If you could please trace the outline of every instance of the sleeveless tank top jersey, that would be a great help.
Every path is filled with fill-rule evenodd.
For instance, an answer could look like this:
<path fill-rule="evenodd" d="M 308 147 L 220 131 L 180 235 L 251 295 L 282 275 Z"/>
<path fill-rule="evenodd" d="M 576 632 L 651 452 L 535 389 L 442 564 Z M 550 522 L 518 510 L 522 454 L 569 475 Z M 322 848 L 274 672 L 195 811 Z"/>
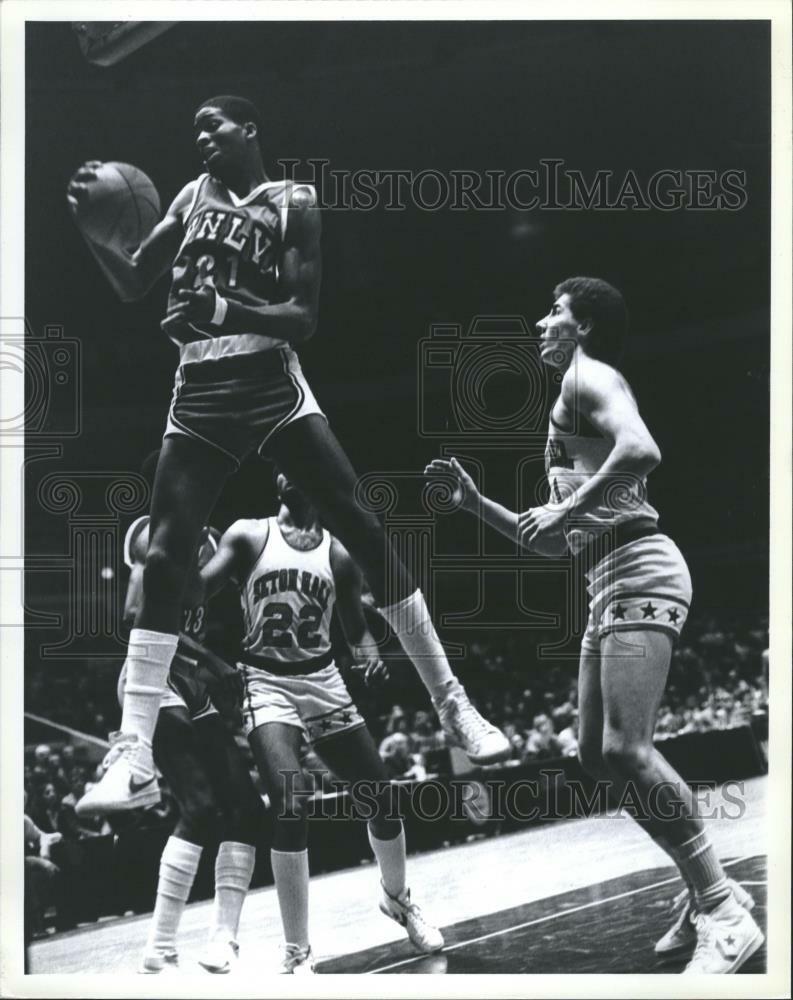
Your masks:
<path fill-rule="evenodd" d="M 290 181 L 267 181 L 241 199 L 220 181 L 207 173 L 197 179 L 194 197 L 182 216 L 185 232 L 182 243 L 173 264 L 168 310 L 174 308 L 179 290 L 211 285 L 226 299 L 249 305 L 273 304 L 279 301 L 278 265 L 288 221 L 288 202 L 294 186 Z M 181 349 L 190 344 L 195 345 L 189 353 L 189 360 L 193 361 L 286 346 L 285 342 L 255 334 L 222 335 L 222 327 L 190 323 L 172 333 L 171 338 Z"/>
<path fill-rule="evenodd" d="M 573 431 L 567 431 L 554 420 L 553 410 L 550 417 L 548 437 L 545 455 L 545 469 L 553 503 L 562 503 L 601 469 L 612 447 L 583 417 L 577 415 L 579 426 Z M 595 539 L 617 526 L 631 525 L 652 527 L 657 525 L 658 513 L 647 501 L 646 481 L 637 482 L 626 476 L 618 476 L 609 484 L 602 504 L 583 514 L 574 514 L 565 530 L 568 545 L 572 554 L 578 554 Z"/>
<path fill-rule="evenodd" d="M 316 547 L 307 551 L 297 550 L 288 544 L 275 517 L 269 517 L 267 541 L 253 568 L 240 589 L 245 631 L 242 659 L 247 663 L 275 673 L 305 672 L 309 669 L 321 669 L 332 662 L 330 626 L 335 599 L 335 586 L 330 561 L 331 535 L 323 529 L 322 539 Z"/>

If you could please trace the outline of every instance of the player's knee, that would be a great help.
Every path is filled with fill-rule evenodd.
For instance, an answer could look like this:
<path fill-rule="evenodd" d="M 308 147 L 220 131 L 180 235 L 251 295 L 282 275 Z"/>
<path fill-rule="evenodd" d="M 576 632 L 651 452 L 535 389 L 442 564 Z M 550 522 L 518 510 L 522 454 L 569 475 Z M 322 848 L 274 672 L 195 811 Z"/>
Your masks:
<path fill-rule="evenodd" d="M 180 595 L 183 589 L 187 571 L 187 566 L 183 567 L 175 557 L 163 547 L 151 545 L 149 549 L 146 559 L 143 575 L 143 587 L 144 593 L 149 600 L 158 600 L 173 601 L 174 594 Z"/>
<path fill-rule="evenodd" d="M 244 804 L 234 809 L 225 817 L 223 839 L 255 845 L 261 834 L 264 818 L 264 809 L 260 799 L 258 801 L 258 808 L 253 803 L 249 806 Z"/>
<path fill-rule="evenodd" d="M 605 735 L 602 750 L 603 759 L 610 770 L 622 776 L 633 776 L 641 773 L 649 767 L 653 750 L 652 746 L 628 737 L 620 733 L 610 733 Z"/>
<path fill-rule="evenodd" d="M 180 824 L 189 831 L 190 835 L 187 839 L 206 845 L 220 841 L 222 826 L 220 811 L 216 803 L 209 794 L 198 793 L 190 796 L 181 803 L 180 814 Z"/>
<path fill-rule="evenodd" d="M 360 541 L 361 544 L 372 545 L 384 540 L 384 530 L 381 523 L 375 514 L 361 508 L 352 496 L 341 495 L 334 498 L 333 503 L 333 513 L 337 526 L 337 532 Z"/>
<path fill-rule="evenodd" d="M 271 809 L 276 821 L 299 823 L 305 821 L 307 814 L 307 796 L 288 776 L 274 786 L 268 793 Z"/>
<path fill-rule="evenodd" d="M 579 743 L 577 754 L 581 766 L 586 773 L 594 778 L 598 778 L 602 777 L 606 768 L 600 744 L 586 743 Z"/>
<path fill-rule="evenodd" d="M 401 821 L 384 813 L 374 816 L 368 823 L 369 828 L 373 836 L 379 840 L 392 840 L 399 836 L 402 829 Z"/>

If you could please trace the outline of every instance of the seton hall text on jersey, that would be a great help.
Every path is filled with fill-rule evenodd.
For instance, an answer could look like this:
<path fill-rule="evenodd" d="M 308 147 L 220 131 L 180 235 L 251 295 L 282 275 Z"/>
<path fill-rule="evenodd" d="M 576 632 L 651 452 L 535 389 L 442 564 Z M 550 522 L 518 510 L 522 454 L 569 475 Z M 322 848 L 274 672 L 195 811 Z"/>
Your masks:
<path fill-rule="evenodd" d="M 327 610 L 328 602 L 331 591 L 331 583 L 309 572 L 296 569 L 281 569 L 271 571 L 256 578 L 253 584 L 253 592 L 254 600 L 258 601 L 275 594 L 290 591 L 298 592 L 310 597 L 318 602 L 323 610 Z"/>
<path fill-rule="evenodd" d="M 185 234 L 184 244 L 207 241 L 226 247 L 249 258 L 253 264 L 265 271 L 272 265 L 271 255 L 267 253 L 273 249 L 273 234 L 278 231 L 279 219 L 276 213 L 272 211 L 272 225 L 262 225 L 245 214 L 209 208 L 198 212 L 189 219 Z"/>

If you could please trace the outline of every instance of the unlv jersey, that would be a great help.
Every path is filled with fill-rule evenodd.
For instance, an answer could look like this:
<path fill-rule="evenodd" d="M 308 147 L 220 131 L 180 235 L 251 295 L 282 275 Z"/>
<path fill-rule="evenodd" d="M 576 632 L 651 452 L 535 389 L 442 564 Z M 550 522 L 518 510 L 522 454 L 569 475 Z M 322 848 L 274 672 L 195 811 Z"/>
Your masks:
<path fill-rule="evenodd" d="M 176 304 L 178 292 L 183 289 L 194 289 L 210 283 L 226 299 L 254 306 L 279 302 L 278 267 L 288 220 L 288 204 L 294 185 L 288 181 L 269 181 L 261 184 L 241 199 L 214 176 L 206 172 L 197 179 L 194 197 L 182 216 L 185 232 L 183 241 L 172 266 L 172 279 L 168 305 L 169 312 Z M 208 324 L 200 326 L 190 323 L 171 336 L 179 346 L 202 340 L 238 341 L 253 335 L 223 335 L 221 327 Z M 282 342 L 258 336 L 257 345 L 285 346 Z M 219 354 L 240 353 L 240 344 L 229 343 Z"/>
<path fill-rule="evenodd" d="M 602 468 L 612 448 L 611 443 L 605 439 L 580 414 L 576 418 L 580 425 L 575 432 L 565 430 L 555 420 L 551 411 L 545 458 L 545 470 L 551 494 L 549 503 L 562 503 Z M 570 551 L 576 555 L 591 541 L 616 525 L 631 521 L 653 525 L 658 523 L 658 513 L 646 500 L 646 481 L 638 482 L 625 475 L 619 475 L 607 486 L 604 503 L 581 514 L 574 514 L 564 529 Z"/>
<path fill-rule="evenodd" d="M 295 549 L 285 540 L 276 517 L 269 517 L 267 541 L 258 559 L 240 589 L 245 631 L 242 657 L 245 662 L 278 674 L 301 673 L 321 669 L 332 662 L 330 625 L 335 599 L 335 585 L 330 560 L 331 535 L 323 530 L 322 539 L 316 547 L 307 551 Z"/>

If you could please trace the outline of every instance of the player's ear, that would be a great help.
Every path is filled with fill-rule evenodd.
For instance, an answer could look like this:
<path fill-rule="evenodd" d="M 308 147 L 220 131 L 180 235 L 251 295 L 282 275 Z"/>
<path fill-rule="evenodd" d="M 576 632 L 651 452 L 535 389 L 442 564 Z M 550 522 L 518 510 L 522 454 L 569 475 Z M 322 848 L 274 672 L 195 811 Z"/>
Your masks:
<path fill-rule="evenodd" d="M 243 127 L 247 138 L 251 139 L 255 139 L 258 134 L 258 130 L 257 125 L 253 122 L 246 122 Z"/>

